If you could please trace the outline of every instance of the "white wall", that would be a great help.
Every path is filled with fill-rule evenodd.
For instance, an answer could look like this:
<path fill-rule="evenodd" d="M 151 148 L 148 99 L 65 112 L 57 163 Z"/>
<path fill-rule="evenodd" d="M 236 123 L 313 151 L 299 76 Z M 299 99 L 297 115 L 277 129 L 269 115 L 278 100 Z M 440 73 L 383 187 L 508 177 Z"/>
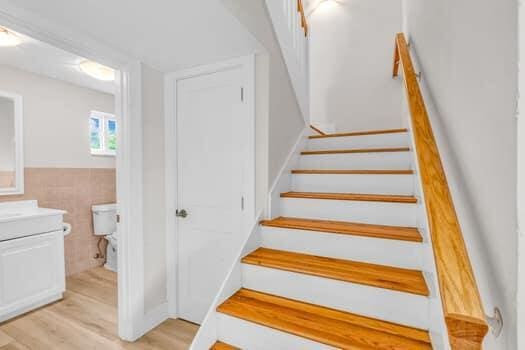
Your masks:
<path fill-rule="evenodd" d="M 115 168 L 115 157 L 92 156 L 90 152 L 89 135 L 89 114 L 91 110 L 96 110 L 110 113 L 114 113 L 114 96 L 31 73 L 26 72 L 4 65 L 0 65 L 0 89 L 23 96 L 24 126 L 24 159 L 25 167 L 97 168 Z"/>
<path fill-rule="evenodd" d="M 282 56 L 280 47 L 274 33 L 272 24 L 268 14 L 264 0 L 247 1 L 239 0 L 221 0 L 225 5 L 260 43 L 266 49 L 268 72 L 268 99 L 269 103 L 268 112 L 268 166 L 267 170 L 268 176 L 268 184 L 273 183 L 290 150 L 296 142 L 297 138 L 304 128 L 304 120 L 298 105 L 297 101 L 284 60 Z M 256 64 L 261 64 L 262 60 L 258 59 Z"/>
<path fill-rule="evenodd" d="M 6 98 L 0 97 L 0 171 L 15 171 L 15 160 L 16 156 L 14 138 L 14 104 L 12 100 Z"/>
<path fill-rule="evenodd" d="M 489 333 L 485 349 L 516 349 L 516 283 L 517 278 L 516 156 L 517 140 L 516 136 L 517 58 L 517 2 L 510 0 L 481 2 L 472 0 L 460 1 L 449 0 L 437 1 L 404 0 L 405 28 L 409 33 L 413 51 L 419 58 L 423 73 L 423 81 L 428 88 L 427 93 L 436 106 L 430 115 L 436 132 L 446 171 L 482 297 L 487 314 L 492 314 L 492 306 L 498 306 L 503 309 L 505 325 L 502 337 L 496 341 Z"/>
<path fill-rule="evenodd" d="M 310 110 L 312 123 L 321 127 L 332 125 L 339 131 L 371 130 L 376 129 L 399 128 L 401 124 L 401 102 L 399 88 L 393 79 L 388 79 L 392 74 L 391 62 L 394 48 L 394 34 L 402 30 L 401 0 L 342 0 L 337 3 L 329 2 L 322 4 L 308 19 L 310 27 Z"/>
<path fill-rule="evenodd" d="M 142 102 L 143 114 L 143 199 L 144 227 L 143 231 L 144 237 L 144 310 L 146 314 L 163 304 L 167 303 L 167 276 L 166 253 L 165 209 L 164 152 L 164 75 L 146 65 L 142 65 L 142 84 L 143 98 Z"/>

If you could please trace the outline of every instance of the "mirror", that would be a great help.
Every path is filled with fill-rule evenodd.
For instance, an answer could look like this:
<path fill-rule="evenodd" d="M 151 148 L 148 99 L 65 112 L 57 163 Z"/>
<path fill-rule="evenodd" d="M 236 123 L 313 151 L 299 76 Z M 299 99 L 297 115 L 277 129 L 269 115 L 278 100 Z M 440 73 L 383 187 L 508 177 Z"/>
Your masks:
<path fill-rule="evenodd" d="M 22 194 L 24 182 L 23 177 L 23 156 L 22 147 L 23 143 L 22 136 L 22 96 L 0 91 L 0 195 L 5 195 Z"/>

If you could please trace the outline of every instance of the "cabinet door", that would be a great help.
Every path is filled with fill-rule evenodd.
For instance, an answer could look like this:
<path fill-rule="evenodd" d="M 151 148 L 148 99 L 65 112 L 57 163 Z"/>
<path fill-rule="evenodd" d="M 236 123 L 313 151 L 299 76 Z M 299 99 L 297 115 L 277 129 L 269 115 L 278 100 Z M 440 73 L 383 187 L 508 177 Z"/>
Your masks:
<path fill-rule="evenodd" d="M 0 242 L 0 317 L 15 314 L 20 310 L 26 311 L 29 307 L 53 296 L 65 292 L 64 248 L 62 231 L 48 233 L 21 238 L 9 241 Z"/>

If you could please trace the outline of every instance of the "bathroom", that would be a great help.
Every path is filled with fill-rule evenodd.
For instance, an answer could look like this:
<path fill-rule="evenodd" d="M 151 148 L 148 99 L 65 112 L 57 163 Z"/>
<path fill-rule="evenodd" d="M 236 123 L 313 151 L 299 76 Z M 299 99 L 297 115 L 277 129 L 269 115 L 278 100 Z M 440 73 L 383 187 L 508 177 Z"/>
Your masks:
<path fill-rule="evenodd" d="M 63 217 L 65 236 L 63 242 L 64 250 L 64 265 L 67 289 L 81 286 L 84 278 L 111 280 L 111 290 L 103 290 L 116 310 L 117 298 L 117 262 L 118 240 L 116 236 L 116 168 L 117 134 L 119 119 L 115 114 L 115 72 L 111 69 L 18 33 L 12 35 L 11 39 L 17 41 L 9 43 L 5 36 L 8 29 L 0 28 L 0 205 L 28 201 L 37 201 L 39 207 L 58 209 L 66 212 Z"/>

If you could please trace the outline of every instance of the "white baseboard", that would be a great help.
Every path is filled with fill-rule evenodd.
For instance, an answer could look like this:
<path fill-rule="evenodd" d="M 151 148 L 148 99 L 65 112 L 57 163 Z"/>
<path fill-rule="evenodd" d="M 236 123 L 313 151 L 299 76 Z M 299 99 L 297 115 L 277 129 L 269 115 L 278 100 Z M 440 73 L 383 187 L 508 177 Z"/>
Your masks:
<path fill-rule="evenodd" d="M 16 317 L 24 314 L 39 308 L 52 303 L 63 298 L 63 293 L 52 293 L 41 296 L 28 304 L 18 304 L 14 307 L 4 308 L 1 310 L 0 323 Z"/>
<path fill-rule="evenodd" d="M 152 310 L 145 314 L 142 321 L 141 330 L 141 334 L 145 334 L 165 321 L 169 318 L 169 306 L 168 301 L 159 305 Z"/>

